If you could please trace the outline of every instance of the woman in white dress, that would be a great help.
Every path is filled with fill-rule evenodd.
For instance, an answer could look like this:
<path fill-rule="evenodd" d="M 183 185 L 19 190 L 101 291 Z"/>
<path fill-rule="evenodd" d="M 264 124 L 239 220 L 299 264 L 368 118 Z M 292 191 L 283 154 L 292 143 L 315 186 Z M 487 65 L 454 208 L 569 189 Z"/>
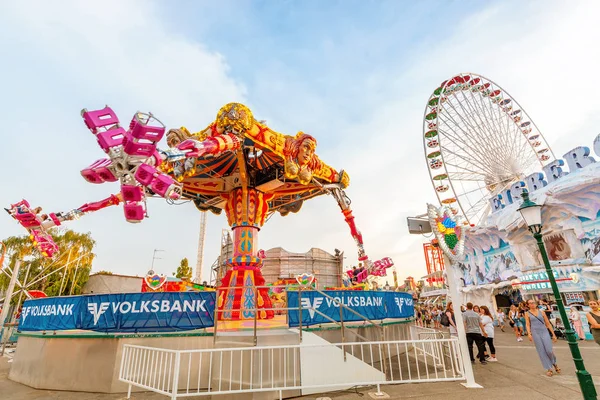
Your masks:
<path fill-rule="evenodd" d="M 481 318 L 481 322 L 484 328 L 484 330 L 487 335 L 485 339 L 487 344 L 489 348 L 491 357 L 486 361 L 491 362 L 497 362 L 496 355 L 494 344 L 494 321 L 489 309 L 487 306 L 481 306 L 482 315 Z"/>
<path fill-rule="evenodd" d="M 580 340 L 585 340 L 585 334 L 583 330 L 583 326 L 580 314 L 575 306 L 571 306 L 569 315 L 569 319 L 572 326 L 574 330 L 577 334 Z"/>

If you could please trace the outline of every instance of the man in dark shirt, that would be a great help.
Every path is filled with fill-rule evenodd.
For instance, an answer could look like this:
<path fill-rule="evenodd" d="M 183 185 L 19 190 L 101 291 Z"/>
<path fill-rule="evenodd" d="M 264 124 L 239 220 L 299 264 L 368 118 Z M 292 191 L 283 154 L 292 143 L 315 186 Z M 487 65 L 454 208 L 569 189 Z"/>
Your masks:
<path fill-rule="evenodd" d="M 473 304 L 469 302 L 467 305 L 467 309 L 463 314 L 463 316 L 468 346 L 471 362 L 476 362 L 473 353 L 473 343 L 474 341 L 479 351 L 478 356 L 481 364 L 487 364 L 485 357 L 485 341 L 484 337 L 488 337 L 481 322 L 479 314 L 473 311 Z"/>

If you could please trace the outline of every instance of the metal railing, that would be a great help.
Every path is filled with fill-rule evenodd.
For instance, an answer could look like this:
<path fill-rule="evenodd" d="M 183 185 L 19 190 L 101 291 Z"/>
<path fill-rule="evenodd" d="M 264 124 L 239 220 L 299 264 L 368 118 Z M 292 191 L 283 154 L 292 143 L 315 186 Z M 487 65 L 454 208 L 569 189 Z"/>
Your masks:
<path fill-rule="evenodd" d="M 362 386 L 377 386 L 378 393 L 382 384 L 416 383 L 421 382 L 456 381 L 465 379 L 456 338 L 430 340 L 408 340 L 336 343 L 191 350 L 169 350 L 125 344 L 123 348 L 119 380 L 128 384 L 128 399 L 133 386 L 168 396 L 174 399 L 195 396 L 263 392 L 277 392 L 281 400 L 284 391 L 297 391 L 291 394 L 297 396 L 299 390 L 310 388 L 321 388 L 325 391 L 335 388 Z M 335 355 L 327 360 L 337 362 L 340 367 L 315 380 L 306 378 L 306 368 L 318 368 L 326 352 Z M 356 363 L 341 374 L 342 366 L 349 361 Z M 442 347 L 447 348 L 447 356 L 439 357 Z M 313 362 L 314 366 L 304 364 Z M 323 355 L 315 357 L 315 353 Z"/>
<path fill-rule="evenodd" d="M 415 351 L 425 351 L 435 361 L 435 365 L 444 365 L 448 363 L 453 362 L 452 351 L 447 343 L 440 342 L 440 345 L 435 346 L 431 346 L 428 348 L 415 349 Z M 411 325 L 410 330 L 412 340 L 432 340 L 434 341 L 451 337 L 448 333 L 440 330 L 412 325 Z M 457 357 L 455 361 L 457 362 L 456 368 L 462 370 L 463 366 L 461 357 Z"/>
<path fill-rule="evenodd" d="M 0 356 L 3 356 L 7 346 L 12 346 L 16 345 L 18 338 L 16 334 L 18 329 L 18 323 L 6 323 L 0 330 Z"/>

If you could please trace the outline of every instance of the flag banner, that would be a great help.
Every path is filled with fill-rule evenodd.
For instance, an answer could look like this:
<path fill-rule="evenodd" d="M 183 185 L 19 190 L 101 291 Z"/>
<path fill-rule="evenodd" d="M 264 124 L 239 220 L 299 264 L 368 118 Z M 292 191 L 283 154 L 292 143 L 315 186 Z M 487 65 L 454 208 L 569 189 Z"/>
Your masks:
<path fill-rule="evenodd" d="M 200 329 L 214 326 L 215 292 L 159 292 L 155 293 L 107 294 L 49 298 L 33 300 L 29 300 L 24 303 L 19 329 L 25 331 L 81 329 L 105 332 L 156 332 Z"/>
<path fill-rule="evenodd" d="M 371 320 L 380 320 L 386 318 L 385 301 L 385 292 L 365 291 L 324 291 L 329 297 L 314 291 L 302 291 L 300 298 L 302 309 L 302 325 L 307 326 L 316 324 L 331 323 L 332 321 L 341 322 L 340 305 L 335 300 L 339 301 L 344 305 Z M 288 291 L 289 323 L 289 327 L 299 326 L 298 315 L 299 315 L 298 304 L 298 291 Z M 364 319 L 351 312 L 347 309 L 343 307 L 342 314 L 343 321 L 361 321 Z"/>
<path fill-rule="evenodd" d="M 388 318 L 409 318 L 414 316 L 414 306 L 412 297 L 409 293 L 395 292 L 365 291 L 323 291 L 326 295 L 331 296 L 334 300 L 315 291 L 302 291 L 300 298 L 302 309 L 302 325 L 307 326 L 341 321 L 340 314 L 340 307 L 336 300 L 361 315 L 371 320 L 380 320 Z M 287 291 L 290 327 L 299 327 L 298 291 Z M 342 313 L 343 321 L 363 321 L 364 319 L 343 307 Z"/>
<path fill-rule="evenodd" d="M 414 316 L 414 307 L 413 298 L 411 294 L 403 292 L 385 292 L 385 296 L 386 312 L 387 318 L 409 318 Z"/>
<path fill-rule="evenodd" d="M 21 310 L 18 330 L 23 331 L 54 330 L 65 330 L 76 329 L 80 322 L 81 316 L 81 301 L 80 297 L 57 297 L 53 298 L 44 298 L 29 300 L 25 301 Z"/>

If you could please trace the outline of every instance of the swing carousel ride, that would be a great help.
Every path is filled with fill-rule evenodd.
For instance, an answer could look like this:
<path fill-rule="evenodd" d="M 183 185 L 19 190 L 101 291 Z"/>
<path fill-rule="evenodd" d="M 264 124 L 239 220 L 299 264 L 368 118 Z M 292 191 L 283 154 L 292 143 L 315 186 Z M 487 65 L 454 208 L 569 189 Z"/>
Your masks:
<path fill-rule="evenodd" d="M 476 225 L 482 223 L 490 212 L 489 199 L 505 190 L 555 159 L 552 151 L 537 126 L 519 103 L 496 83 L 482 76 L 471 73 L 461 73 L 441 83 L 428 100 L 425 110 L 423 124 L 423 135 L 425 155 L 432 183 L 440 204 L 448 206 L 452 214 L 460 217 L 464 224 Z"/>
<path fill-rule="evenodd" d="M 39 207 L 33 208 L 25 199 L 13 205 L 6 211 L 28 231 L 33 242 L 43 256 L 52 257 L 58 250 L 48 230 L 88 213 L 122 203 L 126 222 L 137 223 L 146 218 L 147 198 L 163 198 L 170 202 L 179 199 L 190 199 L 200 211 L 220 214 L 224 211 L 234 236 L 234 255 L 227 262 L 227 271 L 222 281 L 217 300 L 219 319 L 234 320 L 255 318 L 266 319 L 273 318 L 271 301 L 261 272 L 262 260 L 259 256 L 258 233 L 269 215 L 278 211 L 282 216 L 299 211 L 304 201 L 323 194 L 330 194 L 336 199 L 358 248 L 358 260 L 366 266 L 357 277 L 348 271 L 348 279 L 361 284 L 376 276 L 384 276 L 393 263 L 389 258 L 372 262 L 365 252 L 361 233 L 356 227 L 349 200 L 344 191 L 349 184 L 349 175 L 343 171 L 337 171 L 323 162 L 315 153 L 317 143 L 315 138 L 302 132 L 294 136 L 281 134 L 255 119 L 250 109 L 240 103 L 230 103 L 220 109 L 214 122 L 201 131 L 193 133 L 184 127 L 166 132 L 167 148 L 163 151 L 156 146 L 165 134 L 165 126 L 151 113 L 136 112 L 127 130 L 121 126 L 115 113 L 108 106 L 99 110 L 82 110 L 83 120 L 106 155 L 81 171 L 81 175 L 90 183 L 120 182 L 120 191 L 100 201 L 89 203 L 65 213 L 42 214 Z"/>

